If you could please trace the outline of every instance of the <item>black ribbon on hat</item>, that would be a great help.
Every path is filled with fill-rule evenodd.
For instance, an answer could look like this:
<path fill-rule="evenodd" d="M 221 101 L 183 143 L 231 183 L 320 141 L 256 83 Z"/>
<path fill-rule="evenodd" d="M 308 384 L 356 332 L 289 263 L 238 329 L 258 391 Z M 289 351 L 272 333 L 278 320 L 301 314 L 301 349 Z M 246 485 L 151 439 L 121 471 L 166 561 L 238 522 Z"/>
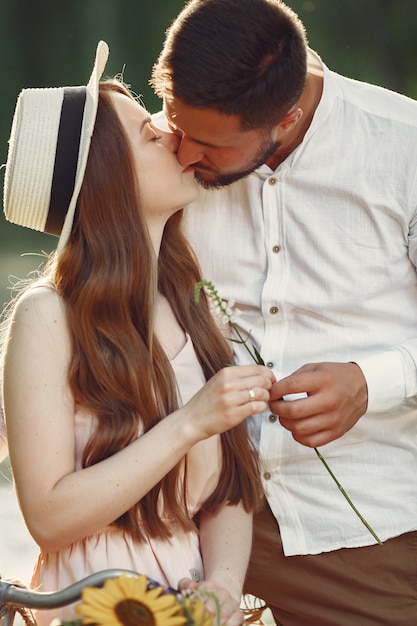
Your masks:
<path fill-rule="evenodd" d="M 58 133 L 49 207 L 45 228 L 45 232 L 59 236 L 62 230 L 74 190 L 80 146 L 80 142 L 86 97 L 86 87 L 65 87 Z"/>

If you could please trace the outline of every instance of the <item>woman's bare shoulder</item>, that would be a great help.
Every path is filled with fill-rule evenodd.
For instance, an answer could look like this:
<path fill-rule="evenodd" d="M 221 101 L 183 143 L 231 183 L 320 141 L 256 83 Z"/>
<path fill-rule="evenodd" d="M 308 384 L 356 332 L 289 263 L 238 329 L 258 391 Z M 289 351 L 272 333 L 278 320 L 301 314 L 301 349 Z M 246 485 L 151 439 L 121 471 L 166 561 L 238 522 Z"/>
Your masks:
<path fill-rule="evenodd" d="M 39 281 L 24 290 L 18 298 L 15 307 L 13 316 L 15 320 L 23 319 L 30 320 L 42 319 L 45 321 L 61 321 L 65 320 L 65 306 L 62 298 L 51 282 Z"/>

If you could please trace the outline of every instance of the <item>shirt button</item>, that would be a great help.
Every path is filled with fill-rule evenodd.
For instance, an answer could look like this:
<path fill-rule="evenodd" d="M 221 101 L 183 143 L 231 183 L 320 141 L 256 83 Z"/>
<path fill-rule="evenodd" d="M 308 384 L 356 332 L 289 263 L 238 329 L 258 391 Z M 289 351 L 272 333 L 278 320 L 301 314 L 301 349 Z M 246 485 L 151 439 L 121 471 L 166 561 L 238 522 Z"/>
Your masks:
<path fill-rule="evenodd" d="M 279 245 L 274 245 L 272 249 L 273 253 L 277 254 L 278 253 L 280 252 L 281 248 Z"/>
<path fill-rule="evenodd" d="M 279 308 L 275 306 L 272 306 L 269 310 L 270 314 L 274 315 L 278 313 L 279 312 Z"/>
<path fill-rule="evenodd" d="M 276 178 L 272 177 L 273 178 L 269 178 L 268 181 L 269 185 L 273 186 L 275 185 L 277 181 L 276 182 Z"/>
<path fill-rule="evenodd" d="M 272 369 L 274 365 L 274 363 L 272 362 L 267 362 L 266 365 L 268 368 Z"/>
<path fill-rule="evenodd" d="M 274 414 L 270 414 L 268 418 L 271 423 L 272 423 L 276 422 L 277 418 L 278 417 Z"/>
<path fill-rule="evenodd" d="M 270 480 L 271 478 L 271 473 L 267 471 L 265 472 L 264 472 L 263 476 L 265 480 Z"/>

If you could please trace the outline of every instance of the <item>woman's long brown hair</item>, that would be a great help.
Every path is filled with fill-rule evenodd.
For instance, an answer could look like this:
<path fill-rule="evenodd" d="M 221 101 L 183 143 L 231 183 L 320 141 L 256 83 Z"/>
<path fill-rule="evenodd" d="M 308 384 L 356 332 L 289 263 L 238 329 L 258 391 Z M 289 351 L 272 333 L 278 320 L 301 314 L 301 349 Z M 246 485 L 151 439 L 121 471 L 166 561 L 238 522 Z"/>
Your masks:
<path fill-rule="evenodd" d="M 113 107 L 109 92 L 117 90 L 131 97 L 119 81 L 108 81 L 101 84 L 98 112 L 86 173 L 78 204 L 77 213 L 70 241 L 55 263 L 53 282 L 66 303 L 73 350 L 68 379 L 76 401 L 97 415 L 98 425 L 84 452 L 83 465 L 90 466 L 112 455 L 132 442 L 140 432 L 146 432 L 178 407 L 176 384 L 172 368 L 154 333 L 155 305 L 158 291 L 166 296 L 180 325 L 190 336 L 207 380 L 232 360 L 231 348 L 216 327 L 204 295 L 197 306 L 193 299 L 194 287 L 201 277 L 197 261 L 181 230 L 181 211 L 172 216 L 166 224 L 158 261 L 155 256 L 138 201 L 140 195 L 127 139 Z M 253 510 L 259 503 L 261 491 L 257 458 L 243 424 L 221 435 L 223 463 L 219 485 L 203 506 L 205 511 L 214 511 L 223 503 L 237 504 L 241 501 L 246 510 Z M 182 528 L 191 529 L 195 527 L 187 512 L 185 501 L 185 485 L 181 484 L 179 463 L 135 505 L 114 523 L 141 540 L 144 532 L 150 536 L 169 537 L 170 533 L 157 512 L 158 497 L 162 492 L 165 503 Z"/>

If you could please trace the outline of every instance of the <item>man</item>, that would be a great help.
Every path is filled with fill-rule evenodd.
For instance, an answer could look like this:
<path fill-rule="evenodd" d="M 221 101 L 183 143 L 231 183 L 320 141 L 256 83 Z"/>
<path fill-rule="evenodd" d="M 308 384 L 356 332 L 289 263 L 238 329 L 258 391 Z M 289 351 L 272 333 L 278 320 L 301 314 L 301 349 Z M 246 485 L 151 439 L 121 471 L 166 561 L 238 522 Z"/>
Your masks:
<path fill-rule="evenodd" d="M 417 167 L 417 103 L 397 94 L 334 74 L 309 47 L 303 25 L 291 9 L 278 0 L 191 0 L 173 23 L 153 72 L 152 85 L 163 100 L 164 111 L 172 130 L 182 138 L 177 157 L 183 166 L 192 166 L 205 191 L 186 217 L 187 231 L 199 257 L 206 278 L 212 280 L 222 297 L 235 300 L 242 314 L 238 319 L 241 334 L 253 342 L 278 379 L 271 392 L 270 413 L 254 416 L 249 427 L 261 453 L 267 504 L 255 518 L 254 539 L 245 590 L 267 600 L 277 624 L 284 626 L 330 625 L 335 626 L 415 626 L 417 622 Z M 384 544 L 380 545 L 346 501 L 315 454 L 317 446 L 356 507 Z M 249 362 L 244 347 L 236 344 L 238 363 Z"/>

